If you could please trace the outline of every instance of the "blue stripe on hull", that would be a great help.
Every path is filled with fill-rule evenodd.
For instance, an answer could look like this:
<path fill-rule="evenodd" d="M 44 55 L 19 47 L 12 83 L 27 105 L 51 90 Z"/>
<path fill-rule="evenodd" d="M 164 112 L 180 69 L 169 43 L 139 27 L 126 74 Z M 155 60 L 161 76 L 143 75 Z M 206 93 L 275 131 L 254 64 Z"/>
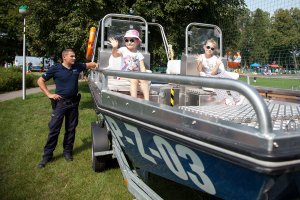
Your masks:
<path fill-rule="evenodd" d="M 256 199 L 261 196 L 262 189 L 276 181 L 271 178 L 276 178 L 243 167 L 229 162 L 205 152 L 186 146 L 180 142 L 168 139 L 167 137 L 163 137 L 149 130 L 126 123 L 114 118 L 114 119 L 106 115 L 106 119 L 113 134 L 116 138 L 134 166 L 192 188 L 203 191 L 216 196 L 226 199 Z"/>

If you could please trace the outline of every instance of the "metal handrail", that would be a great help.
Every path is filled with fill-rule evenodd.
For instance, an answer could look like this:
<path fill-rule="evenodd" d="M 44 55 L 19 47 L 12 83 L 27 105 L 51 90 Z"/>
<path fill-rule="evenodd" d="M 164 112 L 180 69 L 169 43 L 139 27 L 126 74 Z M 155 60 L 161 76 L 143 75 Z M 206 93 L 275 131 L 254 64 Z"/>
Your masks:
<path fill-rule="evenodd" d="M 168 61 L 169 60 L 171 59 L 169 55 L 170 55 L 170 54 L 168 46 L 169 45 L 165 34 L 163 26 L 158 23 L 152 22 L 148 22 L 149 25 L 154 25 L 159 27 L 160 29 L 163 41 L 163 42 L 165 49 L 167 57 Z"/>
<path fill-rule="evenodd" d="M 205 77 L 193 76 L 171 75 L 161 74 L 157 74 L 138 72 L 130 72 L 111 70 L 97 69 L 96 72 L 103 75 L 102 80 L 102 89 L 107 91 L 108 87 L 108 81 L 107 76 L 113 76 L 130 78 L 155 81 L 168 83 L 172 83 L 186 85 L 200 86 L 214 88 L 237 91 L 246 97 L 252 105 L 256 113 L 258 121 L 259 127 L 260 132 L 264 134 L 265 137 L 271 137 L 271 133 L 273 133 L 272 120 L 267 106 L 255 88 L 244 83 L 240 81 L 229 79 L 217 78 Z"/>

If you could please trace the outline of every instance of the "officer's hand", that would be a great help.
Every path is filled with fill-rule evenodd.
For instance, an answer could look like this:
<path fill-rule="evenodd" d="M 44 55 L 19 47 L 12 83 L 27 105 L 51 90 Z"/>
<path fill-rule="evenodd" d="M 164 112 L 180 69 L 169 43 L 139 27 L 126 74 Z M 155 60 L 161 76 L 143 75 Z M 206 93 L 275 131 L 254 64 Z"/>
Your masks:
<path fill-rule="evenodd" d="M 48 98 L 56 100 L 60 100 L 62 97 L 60 95 L 56 94 L 50 94 L 49 93 Z"/>
<path fill-rule="evenodd" d="M 90 63 L 86 63 L 87 68 L 90 69 L 97 69 L 98 67 L 98 63 L 94 62 L 88 62 Z"/>

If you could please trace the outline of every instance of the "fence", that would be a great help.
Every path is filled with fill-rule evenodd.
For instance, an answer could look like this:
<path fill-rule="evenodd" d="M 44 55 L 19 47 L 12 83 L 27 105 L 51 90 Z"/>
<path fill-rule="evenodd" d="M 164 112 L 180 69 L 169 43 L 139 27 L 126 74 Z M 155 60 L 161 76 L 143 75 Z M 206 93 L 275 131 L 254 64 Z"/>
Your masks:
<path fill-rule="evenodd" d="M 221 28 L 223 32 L 224 54 L 228 61 L 232 61 L 240 55 L 242 59 L 239 68 L 250 68 L 251 64 L 255 63 L 260 65 L 263 68 L 268 65 L 272 64 L 287 71 L 300 69 L 300 38 L 299 34 L 300 30 L 299 22 L 300 14 L 300 0 L 266 0 L 262 1 L 250 0 L 245 0 L 248 9 L 234 10 L 235 14 L 229 21 L 227 17 L 218 24 Z"/>

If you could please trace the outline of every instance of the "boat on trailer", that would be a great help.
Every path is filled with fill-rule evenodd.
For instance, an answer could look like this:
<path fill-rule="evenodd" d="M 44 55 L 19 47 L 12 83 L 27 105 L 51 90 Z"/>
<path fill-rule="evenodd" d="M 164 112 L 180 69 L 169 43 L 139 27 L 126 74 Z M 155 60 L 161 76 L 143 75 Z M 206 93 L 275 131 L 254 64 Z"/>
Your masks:
<path fill-rule="evenodd" d="M 94 49 L 98 56 L 97 61 L 101 67 L 92 72 L 89 78 L 89 87 L 93 98 L 95 111 L 99 119 L 91 124 L 92 140 L 92 151 L 93 169 L 98 172 L 106 169 L 107 162 L 113 158 L 117 159 L 129 191 L 138 199 L 164 199 L 163 195 L 149 186 L 149 176 L 155 175 L 179 184 L 184 187 L 203 192 L 222 199 L 296 199 L 300 197 L 300 94 L 294 92 L 293 102 L 276 98 L 264 99 L 254 87 L 240 81 L 228 79 L 201 77 L 195 68 L 195 54 L 199 53 L 201 46 L 194 45 L 207 38 L 213 37 L 218 41 L 220 48 L 219 56 L 222 56 L 222 32 L 217 26 L 209 24 L 192 23 L 187 26 L 185 35 L 186 45 L 181 61 L 171 68 L 179 68 L 180 74 L 135 73 L 117 70 L 119 61 L 111 57 L 111 48 L 107 43 L 109 37 L 114 36 L 122 44 L 122 37 L 127 29 L 136 29 L 141 33 L 143 41 L 139 50 L 145 57 L 146 67 L 150 67 L 150 55 L 148 51 L 149 37 L 149 27 L 157 27 L 161 35 L 167 54 L 169 54 L 168 44 L 162 26 L 156 23 L 149 23 L 140 16 L 113 14 L 108 14 L 100 20 L 96 39 L 100 38 L 100 47 Z M 248 103 L 243 105 L 224 105 L 217 101 L 214 92 L 202 90 L 204 88 L 216 88 L 238 92 L 247 98 Z M 122 78 L 149 80 L 150 94 L 150 101 L 129 96 L 128 82 Z"/>

